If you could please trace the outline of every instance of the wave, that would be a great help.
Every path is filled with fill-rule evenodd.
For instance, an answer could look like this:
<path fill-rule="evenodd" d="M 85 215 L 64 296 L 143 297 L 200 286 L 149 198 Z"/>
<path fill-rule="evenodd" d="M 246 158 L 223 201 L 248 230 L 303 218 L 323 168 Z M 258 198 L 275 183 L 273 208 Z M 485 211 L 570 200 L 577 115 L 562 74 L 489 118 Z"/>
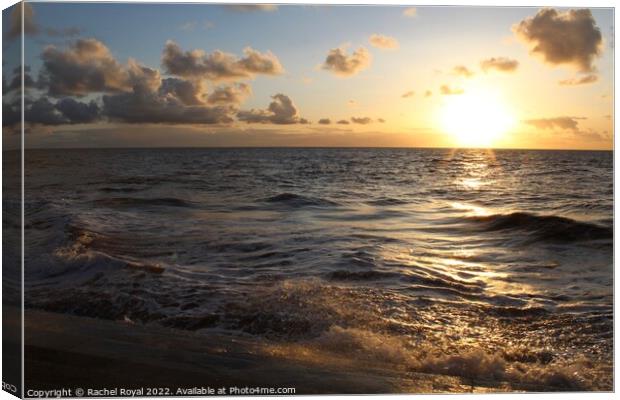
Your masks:
<path fill-rule="evenodd" d="M 100 191 L 108 193 L 120 192 L 121 193 L 128 193 L 141 191 L 143 190 L 142 188 L 124 187 L 103 187 L 98 190 Z"/>
<path fill-rule="evenodd" d="M 268 203 L 283 204 L 293 208 L 301 207 L 327 207 L 338 206 L 339 204 L 333 201 L 321 198 L 317 198 L 290 193 L 286 192 L 288 193 L 283 193 L 261 200 Z"/>
<path fill-rule="evenodd" d="M 519 230 L 529 232 L 533 239 L 570 242 L 573 241 L 582 241 L 604 239 L 613 239 L 613 229 L 610 227 L 606 227 L 591 223 L 578 221 L 564 217 L 549 215 L 539 215 L 523 212 L 515 212 L 508 214 L 497 214 L 482 216 L 467 217 L 468 220 L 482 225 L 482 231 L 490 232 L 512 230 Z"/>
<path fill-rule="evenodd" d="M 375 271 L 371 270 L 363 271 L 355 271 L 337 270 L 327 274 L 327 278 L 330 280 L 339 281 L 372 281 L 398 278 L 400 274 L 385 272 Z"/>
<path fill-rule="evenodd" d="M 114 208 L 135 207 L 163 206 L 166 207 L 185 207 L 190 208 L 194 206 L 192 203 L 178 198 L 145 198 L 123 197 L 115 197 L 111 198 L 106 198 L 95 200 L 94 203 L 99 206 Z"/>
<path fill-rule="evenodd" d="M 367 204 L 377 206 L 384 206 L 403 205 L 408 204 L 409 202 L 399 199 L 388 197 L 383 197 L 381 198 L 380 198 L 368 201 Z"/>
<path fill-rule="evenodd" d="M 339 363 L 342 368 L 347 368 L 347 363 L 368 363 L 377 368 L 397 369 L 435 375 L 452 376 L 471 386 L 478 384 L 490 387 L 504 388 L 509 387 L 520 390 L 553 391 L 609 390 L 611 386 L 605 377 L 605 367 L 594 364 L 584 357 L 569 361 L 559 358 L 549 349 L 532 349 L 524 347 L 513 347 L 494 351 L 477 347 L 465 347 L 439 348 L 429 343 L 413 344 L 405 339 L 384 333 L 363 329 L 333 325 L 320 336 L 309 340 L 272 346 L 270 350 L 274 354 L 303 361 L 319 361 L 327 363 Z"/>

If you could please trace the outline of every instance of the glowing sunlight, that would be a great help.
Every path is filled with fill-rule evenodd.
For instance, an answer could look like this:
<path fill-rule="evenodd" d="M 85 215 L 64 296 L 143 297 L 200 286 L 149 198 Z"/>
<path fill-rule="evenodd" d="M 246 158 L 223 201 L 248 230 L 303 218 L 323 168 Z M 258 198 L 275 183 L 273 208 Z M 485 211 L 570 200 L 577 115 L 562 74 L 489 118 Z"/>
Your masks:
<path fill-rule="evenodd" d="M 453 138 L 455 145 L 466 147 L 490 147 L 514 126 L 516 119 L 511 111 L 497 94 L 487 90 L 468 91 L 461 95 L 450 96 L 442 107 L 439 116 L 439 124 L 442 130 Z"/>

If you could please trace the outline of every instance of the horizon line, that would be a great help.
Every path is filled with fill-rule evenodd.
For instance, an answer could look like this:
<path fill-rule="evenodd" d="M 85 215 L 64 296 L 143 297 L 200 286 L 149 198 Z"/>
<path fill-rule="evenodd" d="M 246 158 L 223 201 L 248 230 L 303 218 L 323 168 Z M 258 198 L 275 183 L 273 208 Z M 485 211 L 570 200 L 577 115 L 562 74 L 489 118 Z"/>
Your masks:
<path fill-rule="evenodd" d="M 474 150 L 523 151 L 588 151 L 613 152 L 614 148 L 609 149 L 597 148 L 586 148 L 582 149 L 574 148 L 528 148 L 506 147 L 484 147 L 432 146 L 280 146 L 276 145 L 274 146 L 113 146 L 91 147 L 25 147 L 24 151 L 31 150 L 122 150 L 169 149 L 405 149 L 428 150 Z M 22 148 L 15 148 L 13 149 L 3 149 L 3 151 L 17 151 Z"/>

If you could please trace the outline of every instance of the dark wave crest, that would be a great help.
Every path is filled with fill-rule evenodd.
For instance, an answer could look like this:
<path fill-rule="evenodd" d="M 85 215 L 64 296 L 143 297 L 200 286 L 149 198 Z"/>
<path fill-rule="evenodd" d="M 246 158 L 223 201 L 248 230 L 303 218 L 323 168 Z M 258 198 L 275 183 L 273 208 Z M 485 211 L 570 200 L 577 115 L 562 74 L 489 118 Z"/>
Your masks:
<path fill-rule="evenodd" d="M 317 198 L 290 193 L 282 193 L 277 195 L 269 197 L 263 200 L 268 203 L 281 204 L 286 205 L 290 207 L 323 207 L 338 206 L 339 204 L 330 200 L 325 199 L 321 198 Z"/>
<path fill-rule="evenodd" d="M 613 229 L 591 223 L 578 221 L 564 217 L 549 215 L 538 215 L 522 212 L 515 212 L 508 214 L 498 214 L 483 216 L 468 217 L 469 220 L 482 225 L 482 230 L 489 232 L 509 230 L 519 230 L 529 232 L 535 239 L 539 239 L 553 241 L 580 241 L 606 239 L 613 239 Z"/>

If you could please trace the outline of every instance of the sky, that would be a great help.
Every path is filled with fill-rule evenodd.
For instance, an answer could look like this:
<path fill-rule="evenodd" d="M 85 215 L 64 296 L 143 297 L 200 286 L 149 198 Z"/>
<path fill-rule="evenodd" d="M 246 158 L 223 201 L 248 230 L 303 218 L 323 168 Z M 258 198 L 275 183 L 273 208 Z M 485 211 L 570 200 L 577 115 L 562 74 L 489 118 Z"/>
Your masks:
<path fill-rule="evenodd" d="M 26 146 L 31 147 L 309 146 L 472 147 L 586 149 L 610 149 L 613 144 L 613 9 L 586 9 L 513 7 L 462 7 L 348 6 L 76 3 L 29 2 L 23 8 L 25 26 L 21 25 L 21 7 L 15 6 L 3 11 L 3 137 L 5 145 L 13 144 L 20 130 L 19 94 L 20 38 L 24 33 Z"/>

